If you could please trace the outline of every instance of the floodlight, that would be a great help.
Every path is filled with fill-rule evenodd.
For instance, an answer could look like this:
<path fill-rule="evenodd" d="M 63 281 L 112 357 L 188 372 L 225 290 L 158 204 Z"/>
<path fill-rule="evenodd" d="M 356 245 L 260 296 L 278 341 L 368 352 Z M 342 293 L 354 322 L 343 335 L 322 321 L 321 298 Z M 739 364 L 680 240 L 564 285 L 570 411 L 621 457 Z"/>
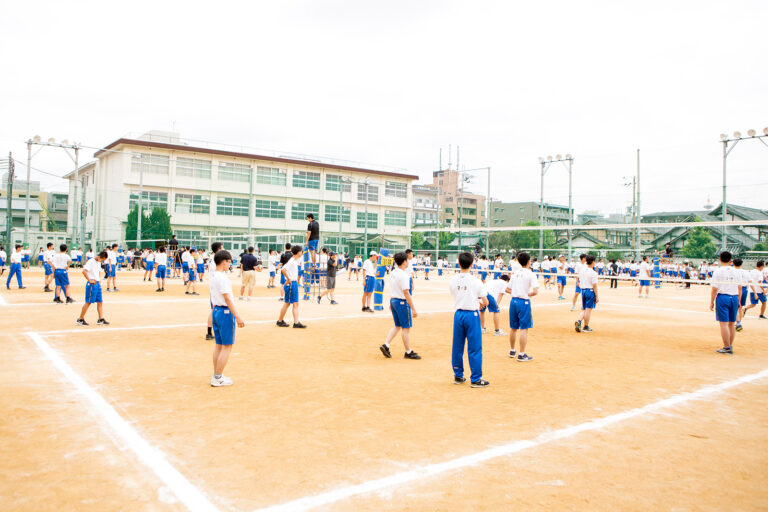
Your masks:
<path fill-rule="evenodd" d="M 547 161 L 552 161 L 552 156 L 547 156 Z"/>
<path fill-rule="evenodd" d="M 766 135 L 768 135 L 768 127 L 766 127 L 763 129 L 763 133 Z"/>
<path fill-rule="evenodd" d="M 68 145 L 68 139 L 65 139 L 61 141 L 61 144 L 64 145 Z"/>
<path fill-rule="evenodd" d="M 733 135 L 734 135 L 734 138 L 739 139 L 741 138 L 741 132 L 737 131 L 735 131 Z"/>
<path fill-rule="evenodd" d="M 566 158 L 567 160 L 571 160 L 572 159 L 572 155 L 570 154 L 566 154 Z"/>
<path fill-rule="evenodd" d="M 728 137 L 726 134 L 720 134 L 720 137 L 722 141 L 726 141 Z"/>
<path fill-rule="evenodd" d="M 749 129 L 747 132 L 748 136 L 753 137 L 756 135 L 756 131 L 753 129 Z"/>
<path fill-rule="evenodd" d="M 55 138 L 51 138 L 53 137 L 49 138 L 47 142 L 51 144 L 55 143 Z"/>
<path fill-rule="evenodd" d="M 34 143 L 35 142 L 39 142 L 37 143 L 41 142 L 41 137 L 39 135 L 35 135 L 33 138 Z"/>
<path fill-rule="evenodd" d="M 539 158 L 538 156 L 538 158 L 540 162 L 544 162 L 544 158 L 540 156 Z M 767 129 L 768 131 L 768 128 Z"/>
<path fill-rule="evenodd" d="M 556 154 L 556 159 L 558 160 L 562 160 L 562 155 L 558 154 L 557 156 Z"/>

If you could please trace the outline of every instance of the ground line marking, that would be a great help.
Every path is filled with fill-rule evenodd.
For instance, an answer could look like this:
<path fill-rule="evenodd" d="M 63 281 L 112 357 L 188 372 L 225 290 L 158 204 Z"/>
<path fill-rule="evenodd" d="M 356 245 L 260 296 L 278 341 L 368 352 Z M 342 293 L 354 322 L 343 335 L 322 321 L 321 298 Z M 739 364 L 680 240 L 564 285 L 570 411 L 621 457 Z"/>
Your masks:
<path fill-rule="evenodd" d="M 93 388 L 50 346 L 40 334 L 33 332 L 26 333 L 43 353 L 74 387 L 77 391 L 87 399 L 96 411 L 126 445 L 133 451 L 140 461 L 152 471 L 177 497 L 191 512 L 217 512 L 218 508 L 209 500 L 201 490 L 196 487 L 168 461 L 164 453 L 147 441 Z"/>
<path fill-rule="evenodd" d="M 691 392 L 684 392 L 640 407 L 542 434 L 532 439 L 514 442 L 443 462 L 417 467 L 411 470 L 394 474 L 389 476 L 307 497 L 301 498 L 284 503 L 259 509 L 255 512 L 282 512 L 307 510 L 337 502 L 354 496 L 372 493 L 387 488 L 411 482 L 453 470 L 476 465 L 482 462 L 506 456 L 555 441 L 572 437 L 581 433 L 600 429 L 633 418 L 650 414 L 695 400 L 699 400 L 734 387 L 768 377 L 768 368 L 761 371 L 718 384 L 708 385 Z"/>

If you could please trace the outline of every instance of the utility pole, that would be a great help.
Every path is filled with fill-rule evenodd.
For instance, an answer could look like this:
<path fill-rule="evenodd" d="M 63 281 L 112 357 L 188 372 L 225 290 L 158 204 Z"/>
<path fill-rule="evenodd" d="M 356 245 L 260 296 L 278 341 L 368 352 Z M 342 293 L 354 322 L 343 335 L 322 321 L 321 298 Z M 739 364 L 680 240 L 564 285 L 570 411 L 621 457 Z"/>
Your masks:
<path fill-rule="evenodd" d="M 637 224 L 641 223 L 640 203 L 640 150 L 638 147 L 637 152 L 637 165 L 636 188 L 636 219 L 635 223 Z M 636 255 L 636 260 L 640 260 L 641 253 L 640 234 L 640 228 L 636 227 L 635 237 Z"/>
<path fill-rule="evenodd" d="M 7 191 L 7 201 L 6 224 L 6 243 L 8 247 L 8 253 L 12 252 L 11 246 L 12 224 L 12 194 L 15 166 L 11 151 L 9 153 L 9 159 Z"/>
<path fill-rule="evenodd" d="M 27 144 L 28 153 L 27 164 L 27 177 L 26 190 L 24 235 L 23 241 L 24 245 L 28 244 L 30 224 L 29 219 L 30 213 L 30 183 L 31 175 L 32 141 L 28 139 Z M 9 194 L 9 202 L 12 200 L 11 196 Z"/>
<path fill-rule="evenodd" d="M 366 257 L 369 257 L 368 246 L 368 224 L 369 220 L 368 216 L 369 184 L 369 179 L 367 176 L 364 181 L 365 189 L 365 212 L 364 235 L 364 252 Z"/>
<path fill-rule="evenodd" d="M 137 247 L 141 248 L 142 232 L 143 206 L 143 157 L 140 153 L 138 156 L 139 160 L 139 192 L 138 196 L 137 229 Z"/>

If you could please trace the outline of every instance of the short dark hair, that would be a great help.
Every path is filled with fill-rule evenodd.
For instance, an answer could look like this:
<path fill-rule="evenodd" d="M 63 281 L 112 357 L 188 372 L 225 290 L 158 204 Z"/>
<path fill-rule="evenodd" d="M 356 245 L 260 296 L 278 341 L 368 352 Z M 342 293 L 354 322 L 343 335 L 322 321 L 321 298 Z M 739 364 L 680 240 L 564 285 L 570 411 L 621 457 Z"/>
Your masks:
<path fill-rule="evenodd" d="M 62 252 L 67 250 L 67 248 L 68 248 L 66 244 L 61 244 L 59 249 L 61 250 L 59 251 L 63 251 Z"/>
<path fill-rule="evenodd" d="M 286 242 L 284 247 L 286 251 L 287 250 L 291 250 L 292 248 L 292 244 L 290 242 Z"/>
<path fill-rule="evenodd" d="M 413 250 L 409 248 L 405 250 L 405 254 L 409 254 L 413 253 Z"/>
<path fill-rule="evenodd" d="M 118 245 L 119 244 L 115 243 L 111 246 L 113 249 L 118 247 Z"/>
<path fill-rule="evenodd" d="M 211 245 L 211 249 L 214 253 L 214 254 L 219 251 L 222 247 L 222 243 L 220 242 L 213 242 Z"/>
<path fill-rule="evenodd" d="M 591 254 L 587 255 L 584 255 L 587 265 L 593 264 L 596 258 L 595 255 Z"/>
<path fill-rule="evenodd" d="M 158 250 L 161 254 L 162 253 L 166 252 L 166 249 L 164 245 L 162 246 L 160 246 Z"/>
<path fill-rule="evenodd" d="M 738 257 L 733 259 L 733 265 L 738 267 L 742 265 L 743 263 L 743 262 L 742 258 L 738 258 Z"/>
<path fill-rule="evenodd" d="M 502 274 L 500 277 L 500 279 L 508 282 L 510 280 L 510 276 L 507 274 Z"/>
<path fill-rule="evenodd" d="M 764 266 L 765 264 L 766 263 L 762 260 L 758 260 L 756 263 L 756 267 L 759 268 Z"/>
<path fill-rule="evenodd" d="M 580 257 L 578 258 L 583 259 L 587 257 L 587 254 L 583 253 L 578 256 Z"/>
<path fill-rule="evenodd" d="M 404 252 L 399 252 L 394 255 L 394 260 L 395 264 L 399 267 L 401 265 L 406 261 L 407 261 L 407 254 Z"/>
<path fill-rule="evenodd" d="M 642 260 L 645 261 L 647 261 L 648 257 L 646 256 L 642 256 Z"/>
<path fill-rule="evenodd" d="M 521 252 L 517 254 L 517 260 L 519 264 L 523 267 L 527 265 L 530 260 L 530 254 L 526 252 Z"/>
<path fill-rule="evenodd" d="M 108 255 L 106 251 L 101 251 L 98 256 L 102 259 L 104 259 L 108 258 Z"/>
<path fill-rule="evenodd" d="M 310 213 L 309 212 L 306 216 L 307 219 L 310 219 L 314 220 L 314 214 Z"/>
<path fill-rule="evenodd" d="M 723 251 L 722 253 L 721 251 L 719 258 L 721 262 L 726 263 L 730 262 L 732 258 L 732 254 L 728 251 Z"/>
<path fill-rule="evenodd" d="M 250 253 L 254 252 L 254 248 L 253 246 L 249 246 L 248 248 L 248 252 Z"/>
<path fill-rule="evenodd" d="M 302 251 L 302 247 L 299 245 L 293 245 L 291 248 L 291 252 L 294 256 L 295 255 Z"/>
<path fill-rule="evenodd" d="M 214 263 L 217 265 L 224 261 L 232 261 L 232 257 L 230 253 L 228 251 L 224 250 L 220 250 L 215 253 L 214 258 Z"/>
<path fill-rule="evenodd" d="M 18 244 L 16 244 L 15 247 L 16 249 L 21 248 L 22 248 L 22 245 Z"/>
<path fill-rule="evenodd" d="M 474 258 L 472 254 L 468 252 L 463 252 L 459 254 L 458 258 L 461 269 L 469 269 L 472 265 L 474 261 Z"/>
<path fill-rule="evenodd" d="M 48 242 L 47 245 L 47 247 L 52 247 L 54 244 L 52 242 Z"/>

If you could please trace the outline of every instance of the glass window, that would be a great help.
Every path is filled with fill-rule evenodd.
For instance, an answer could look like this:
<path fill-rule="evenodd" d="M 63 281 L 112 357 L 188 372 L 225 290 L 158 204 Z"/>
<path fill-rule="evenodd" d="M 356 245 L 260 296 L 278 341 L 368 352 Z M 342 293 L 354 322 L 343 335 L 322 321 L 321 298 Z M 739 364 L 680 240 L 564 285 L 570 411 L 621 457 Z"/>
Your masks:
<path fill-rule="evenodd" d="M 361 182 L 358 186 L 357 195 L 357 199 L 361 201 L 365 201 L 366 197 L 366 186 L 367 188 L 367 196 L 369 202 L 377 202 L 379 197 L 378 186 L 371 185 L 367 185 Z"/>
<path fill-rule="evenodd" d="M 220 196 L 217 200 L 217 209 L 216 211 L 217 215 L 234 216 L 248 216 L 249 206 L 249 198 L 243 198 Z"/>
<path fill-rule="evenodd" d="M 385 195 L 390 197 L 405 198 L 407 197 L 407 183 L 393 182 L 387 181 L 385 184 Z"/>
<path fill-rule="evenodd" d="M 326 190 L 331 191 L 339 191 L 341 187 L 344 192 L 351 192 L 351 182 L 342 182 L 342 176 L 338 175 L 328 174 L 326 176 Z"/>
<path fill-rule="evenodd" d="M 309 203 L 293 203 L 292 208 L 291 215 L 291 219 L 296 220 L 304 220 L 307 214 L 312 213 L 315 215 L 316 220 L 319 216 L 319 204 Z"/>
<path fill-rule="evenodd" d="M 294 187 L 313 189 L 320 189 L 320 172 L 300 171 L 294 171 L 293 176 L 292 183 Z"/>
<path fill-rule="evenodd" d="M 181 230 L 174 230 L 174 234 L 176 235 L 180 245 L 187 246 L 198 246 L 198 247 L 206 245 L 207 239 L 203 237 L 201 231 Z"/>
<path fill-rule="evenodd" d="M 369 229 L 377 229 L 378 225 L 378 214 L 370 212 L 367 214 L 368 226 Z M 356 224 L 357 228 L 365 228 L 366 226 L 366 216 L 365 212 L 357 212 L 357 222 Z"/>
<path fill-rule="evenodd" d="M 330 222 L 339 222 L 339 205 L 325 205 L 325 211 L 324 220 Z M 350 222 L 351 212 L 350 208 L 342 208 L 342 222 Z"/>
<path fill-rule="evenodd" d="M 142 208 L 146 211 L 152 211 L 156 206 L 168 210 L 168 194 L 164 192 L 148 191 L 142 191 Z M 133 209 L 138 203 L 138 199 L 139 195 L 138 191 L 132 191 L 129 198 L 129 209 Z"/>
<path fill-rule="evenodd" d="M 257 168 L 256 183 L 262 184 L 282 186 L 286 186 L 286 171 L 276 167 L 258 166 Z"/>
<path fill-rule="evenodd" d="M 176 174 L 179 176 L 196 177 L 194 178 L 210 179 L 211 175 L 211 161 L 191 158 L 186 158 L 178 157 L 176 160 Z"/>
<path fill-rule="evenodd" d="M 262 200 L 254 200 L 255 206 L 255 216 L 262 218 L 278 218 L 285 219 L 285 203 L 280 201 Z"/>
<path fill-rule="evenodd" d="M 406 212 L 402 211 L 398 211 L 387 210 L 385 213 L 385 220 L 384 224 L 388 226 L 406 226 Z"/>
<path fill-rule="evenodd" d="M 245 164 L 233 163 L 224 162 L 226 163 L 220 163 L 218 169 L 218 179 L 223 181 L 248 182 L 250 181 L 250 176 L 252 171 L 250 166 Z"/>
<path fill-rule="evenodd" d="M 147 153 L 141 153 L 138 155 L 131 158 L 131 170 L 135 172 L 141 171 L 145 173 L 161 174 L 168 175 L 169 173 L 169 157 L 164 155 L 151 154 Z"/>
<path fill-rule="evenodd" d="M 210 196 L 187 194 L 177 194 L 175 196 L 175 213 L 187 213 L 210 214 Z"/>

